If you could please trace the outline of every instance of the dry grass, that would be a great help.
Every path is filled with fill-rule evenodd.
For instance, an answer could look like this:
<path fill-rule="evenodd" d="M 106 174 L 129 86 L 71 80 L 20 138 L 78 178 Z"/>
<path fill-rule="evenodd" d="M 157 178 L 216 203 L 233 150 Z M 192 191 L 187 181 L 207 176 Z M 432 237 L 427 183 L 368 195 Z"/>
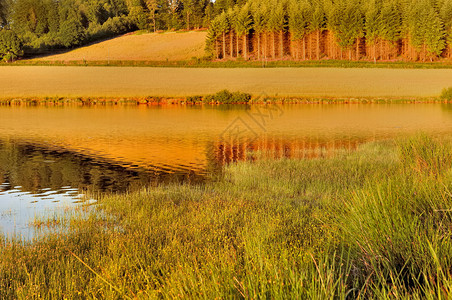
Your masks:
<path fill-rule="evenodd" d="M 5 66 L 0 68 L 0 98 L 15 97 L 69 96 L 74 97 L 93 96 L 108 97 L 159 96 L 182 96 L 214 93 L 222 89 L 237 90 L 250 93 L 256 96 L 264 94 L 271 96 L 342 97 L 424 97 L 439 96 L 443 88 L 452 86 L 452 70 L 448 69 L 351 69 L 329 68 L 274 68 L 270 69 L 256 68 L 237 69 L 189 68 L 149 68 L 119 67 L 61 67 L 27 66 L 13 67 Z"/>
<path fill-rule="evenodd" d="M 132 34 L 126 35 L 88 46 L 75 49 L 66 53 L 48 56 L 36 59 L 40 61 L 109 61 L 121 60 L 136 61 L 142 60 L 159 61 L 174 61 L 189 60 L 194 57 L 199 58 L 204 57 L 204 52 L 206 36 L 206 32 L 198 32 L 187 32 L 179 33 L 171 32 L 165 33 Z"/>

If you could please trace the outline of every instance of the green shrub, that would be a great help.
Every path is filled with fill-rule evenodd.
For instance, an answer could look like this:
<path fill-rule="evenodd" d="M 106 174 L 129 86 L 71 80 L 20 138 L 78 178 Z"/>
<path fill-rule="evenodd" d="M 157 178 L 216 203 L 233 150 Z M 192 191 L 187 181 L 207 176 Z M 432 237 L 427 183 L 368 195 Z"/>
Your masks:
<path fill-rule="evenodd" d="M 251 95 L 247 93 L 237 92 L 231 92 L 225 89 L 225 90 L 220 91 L 213 95 L 208 95 L 206 96 L 204 101 L 208 103 L 216 102 L 217 103 L 225 104 L 229 104 L 248 103 L 251 99 Z"/>
<path fill-rule="evenodd" d="M 234 91 L 232 98 L 234 101 L 234 103 L 248 103 L 251 99 L 251 95 L 247 93 L 235 92 Z"/>
<path fill-rule="evenodd" d="M 445 100 L 452 100 L 452 87 L 447 88 L 443 89 L 441 95 L 440 94 L 440 99 Z"/>
<path fill-rule="evenodd" d="M 186 103 L 190 104 L 194 104 L 197 103 L 202 102 L 202 96 L 201 96 L 195 95 L 197 96 L 188 96 L 186 99 Z"/>

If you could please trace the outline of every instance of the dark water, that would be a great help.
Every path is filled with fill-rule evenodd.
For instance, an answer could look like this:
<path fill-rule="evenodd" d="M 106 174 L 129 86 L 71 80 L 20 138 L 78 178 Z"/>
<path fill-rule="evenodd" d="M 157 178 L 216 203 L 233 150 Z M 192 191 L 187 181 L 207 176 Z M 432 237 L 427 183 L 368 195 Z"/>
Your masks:
<path fill-rule="evenodd" d="M 394 105 L 313 105 L 233 107 L 222 106 L 212 107 L 187 106 L 151 107 L 144 106 L 50 107 L 0 106 L 0 230 L 9 235 L 17 234 L 28 238 L 36 235 L 29 227 L 31 219 L 80 204 L 84 201 L 94 202 L 95 194 L 107 192 L 121 192 L 138 189 L 143 186 L 172 181 L 200 182 L 210 172 L 231 161 L 247 159 L 250 152 L 259 151 L 271 157 L 313 158 L 331 155 L 336 149 L 354 149 L 362 143 L 408 135 L 421 131 L 436 135 L 452 135 L 452 107 L 448 105 L 418 104 Z"/>

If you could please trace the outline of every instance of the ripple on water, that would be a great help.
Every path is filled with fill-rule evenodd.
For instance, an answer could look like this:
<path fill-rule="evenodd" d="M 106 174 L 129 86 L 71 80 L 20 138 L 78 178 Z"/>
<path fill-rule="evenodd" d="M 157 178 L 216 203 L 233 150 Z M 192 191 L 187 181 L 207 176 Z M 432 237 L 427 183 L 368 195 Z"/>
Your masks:
<path fill-rule="evenodd" d="M 15 186 L 13 189 L 0 191 L 0 232 L 9 237 L 20 238 L 26 240 L 30 240 L 48 232 L 49 228 L 38 228 L 31 225 L 34 220 L 46 218 L 50 214 L 55 214 L 62 213 L 69 208 L 73 208 L 81 205 L 90 204 L 95 204 L 97 200 L 91 199 L 87 199 L 86 196 L 77 189 L 70 186 L 65 186 L 59 189 L 43 188 L 33 192 L 23 191 L 21 186 Z M 9 186 L 11 185 L 7 182 L 0 184 L 0 187 Z"/>

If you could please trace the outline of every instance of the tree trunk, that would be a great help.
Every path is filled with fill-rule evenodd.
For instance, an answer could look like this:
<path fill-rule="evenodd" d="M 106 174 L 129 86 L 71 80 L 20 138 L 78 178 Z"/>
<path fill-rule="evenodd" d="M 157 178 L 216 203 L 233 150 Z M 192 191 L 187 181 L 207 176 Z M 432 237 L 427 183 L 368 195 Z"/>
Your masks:
<path fill-rule="evenodd" d="M 187 13 L 187 30 L 191 29 L 190 28 L 190 16 L 188 11 Z"/>
<path fill-rule="evenodd" d="M 239 38 L 240 40 L 239 35 L 237 32 L 236 37 L 236 56 L 239 57 Z"/>
<path fill-rule="evenodd" d="M 273 48 L 272 51 L 273 49 L 272 58 L 275 59 L 276 57 L 276 44 L 275 33 L 273 30 L 272 35 Z"/>
<path fill-rule="evenodd" d="M 222 35 L 223 39 L 223 57 L 221 58 L 225 59 L 226 55 L 226 42 L 225 35 L 226 35 L 224 31 Z"/>
<path fill-rule="evenodd" d="M 376 40 L 374 40 L 373 45 L 373 53 L 374 61 L 376 64 Z"/>
<path fill-rule="evenodd" d="M 243 42 L 244 52 L 244 57 L 246 61 L 247 59 L 247 36 L 245 33 Z"/>
<path fill-rule="evenodd" d="M 297 39 L 298 40 L 294 41 L 295 45 L 294 44 L 296 58 L 298 61 L 299 57 L 299 45 L 300 41 Z"/>
<path fill-rule="evenodd" d="M 281 59 L 282 59 L 284 55 L 284 51 L 283 36 L 283 32 L 281 29 L 280 34 L 280 55 Z"/>
<path fill-rule="evenodd" d="M 219 59 L 219 49 L 218 42 L 218 38 L 215 38 L 215 53 L 216 59 Z"/>
<path fill-rule="evenodd" d="M 319 29 L 317 32 L 317 42 L 316 57 L 317 60 L 320 60 L 320 41 L 321 33 Z"/>
<path fill-rule="evenodd" d="M 380 59 L 383 59 L 384 58 L 383 54 L 384 56 L 383 47 L 383 40 L 380 39 L 379 41 L 380 47 L 380 54 L 379 52 Z"/>
<path fill-rule="evenodd" d="M 229 34 L 230 40 L 230 56 L 232 59 L 233 55 L 233 38 L 234 34 L 232 30 L 231 30 Z"/>
<path fill-rule="evenodd" d="M 303 36 L 302 42 L 303 56 L 303 60 L 306 60 L 306 49 L 305 36 Z"/>
<path fill-rule="evenodd" d="M 260 33 L 257 33 L 257 44 L 258 42 L 257 50 L 258 60 L 260 60 L 260 53 L 261 49 L 259 48 L 261 48 L 260 43 Z"/>
<path fill-rule="evenodd" d="M 359 60 L 359 41 L 360 43 L 359 38 L 357 38 L 356 45 L 356 60 Z"/>
<path fill-rule="evenodd" d="M 309 59 L 312 60 L 312 35 L 313 34 L 309 33 L 309 40 L 308 38 L 309 44 L 309 48 L 308 46 L 309 52 Z"/>

